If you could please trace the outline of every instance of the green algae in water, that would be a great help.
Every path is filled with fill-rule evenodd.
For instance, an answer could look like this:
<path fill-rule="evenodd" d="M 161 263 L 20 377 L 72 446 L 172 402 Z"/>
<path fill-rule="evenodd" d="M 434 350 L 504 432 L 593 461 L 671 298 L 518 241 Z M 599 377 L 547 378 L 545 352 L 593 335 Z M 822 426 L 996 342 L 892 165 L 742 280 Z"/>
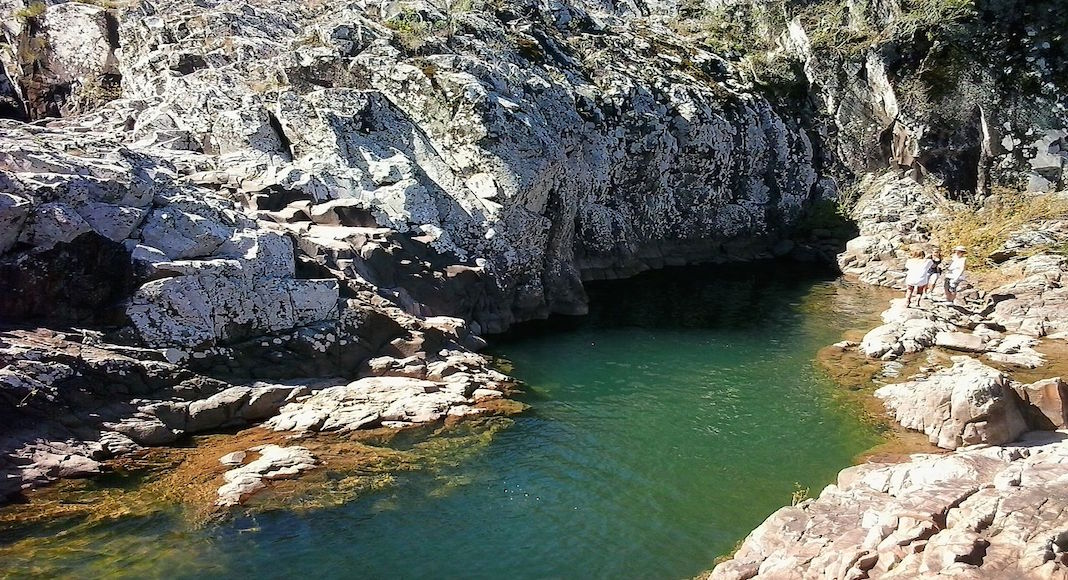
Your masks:
<path fill-rule="evenodd" d="M 495 342 L 493 353 L 510 361 L 516 375 L 527 383 L 532 410 L 470 452 L 455 452 L 451 441 L 430 444 L 428 469 L 396 473 L 391 487 L 361 499 L 325 508 L 266 512 L 197 528 L 170 514 L 101 523 L 60 537 L 36 540 L 31 554 L 1 549 L 0 571 L 21 575 L 31 569 L 41 574 L 191 577 L 271 577 L 336 574 L 356 577 L 575 578 L 687 578 L 705 569 L 774 510 L 789 503 L 797 484 L 816 493 L 858 454 L 879 442 L 875 432 L 835 396 L 835 386 L 815 367 L 815 353 L 868 316 L 837 284 L 776 266 L 769 268 L 682 269 L 643 275 L 630 281 L 590 285 L 592 315 L 525 326 Z"/>

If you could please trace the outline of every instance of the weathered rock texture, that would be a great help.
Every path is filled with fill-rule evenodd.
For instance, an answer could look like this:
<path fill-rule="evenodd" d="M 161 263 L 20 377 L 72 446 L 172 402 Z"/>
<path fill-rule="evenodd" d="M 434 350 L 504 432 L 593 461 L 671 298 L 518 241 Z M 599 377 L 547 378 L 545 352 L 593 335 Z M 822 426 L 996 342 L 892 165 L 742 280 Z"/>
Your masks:
<path fill-rule="evenodd" d="M 932 179 L 962 197 L 990 195 L 993 185 L 1044 192 L 1064 189 L 1068 113 L 1064 88 L 1068 83 L 1068 69 L 1063 62 L 1068 48 L 1060 32 L 1068 21 L 1068 12 L 1062 3 L 1051 0 L 1030 1 L 981 0 L 974 2 L 904 2 L 897 0 L 880 0 L 872 2 L 823 3 L 790 22 L 781 43 L 803 63 L 804 76 L 824 123 L 828 154 L 857 174 L 891 167 L 920 181 Z"/>
<path fill-rule="evenodd" d="M 899 288 L 904 288 L 905 264 L 910 248 L 930 243 L 930 233 L 951 203 L 932 189 L 925 189 L 910 178 L 898 178 L 892 174 L 868 176 L 857 185 L 861 193 L 850 213 L 857 225 L 859 235 L 848 242 L 844 252 L 838 255 L 838 265 L 844 273 L 857 276 L 864 283 Z"/>
<path fill-rule="evenodd" d="M 232 348 L 209 347 L 205 350 L 150 349 L 121 346 L 106 342 L 99 332 L 12 331 L 0 333 L 0 434 L 0 493 L 4 496 L 63 477 L 78 477 L 102 472 L 104 461 L 143 447 L 171 444 L 188 434 L 240 427 L 291 416 L 306 417 L 315 408 L 318 430 L 325 424 L 344 424 L 349 429 L 387 425 L 397 426 L 493 412 L 480 406 L 480 402 L 504 396 L 511 389 L 509 378 L 488 368 L 488 360 L 459 346 L 471 339 L 461 321 L 453 319 L 405 320 L 403 313 L 369 312 L 362 325 L 350 324 L 348 338 L 328 338 L 330 329 L 282 334 Z M 352 381 L 338 376 L 383 375 L 351 383 L 350 389 L 373 383 L 373 395 L 359 403 L 372 411 L 367 419 L 353 425 L 346 405 L 326 408 L 317 403 Z M 249 376 L 303 377 L 250 382 Z M 368 352 L 382 354 L 366 362 Z M 339 353 L 329 355 L 328 341 Z"/>
<path fill-rule="evenodd" d="M 898 422 L 904 427 L 926 433 L 934 444 L 947 449 L 982 443 L 998 445 L 1012 442 L 1027 429 L 1018 398 L 1006 375 L 969 357 L 954 357 L 954 366 L 919 380 L 884 386 L 875 392 L 875 396 L 883 400 Z"/>
<path fill-rule="evenodd" d="M 1017 443 L 998 447 L 976 446 L 945 456 L 915 455 L 905 463 L 891 465 L 868 463 L 841 471 L 837 484 L 826 487 L 816 499 L 780 509 L 748 536 L 732 559 L 716 567 L 709 579 L 790 578 L 1063 578 L 1068 576 L 1068 547 L 1064 533 L 1068 526 L 1068 441 L 1064 432 L 1031 434 Z"/>
<path fill-rule="evenodd" d="M 53 1 L 30 5 L 3 1 L 0 100 L 9 119 L 0 123 L 0 322 L 25 328 L 43 325 L 63 332 L 14 330 L 2 338 L 3 494 L 62 474 L 98 471 L 100 461 L 140 445 L 169 444 L 190 433 L 267 421 L 310 429 L 402 424 L 481 412 L 477 401 L 500 394 L 508 381 L 475 354 L 484 332 L 499 331 L 518 320 L 586 309 L 582 279 L 622 276 L 665 264 L 742 259 L 790 251 L 779 242 L 815 198 L 831 191 L 817 176 L 815 147 L 799 120 L 743 85 L 728 62 L 627 9 L 566 3 L 450 11 L 428 4 L 231 1 L 90 3 Z"/>
<path fill-rule="evenodd" d="M 585 309 L 582 278 L 625 275 L 667 263 L 749 257 L 767 250 L 817 193 L 812 144 L 794 117 L 777 113 L 767 101 L 732 84 L 728 63 L 661 30 L 649 30 L 608 14 L 613 29 L 578 6 L 538 7 L 532 24 L 506 13 L 471 12 L 452 15 L 455 34 L 430 37 L 415 53 L 405 48 L 399 33 L 385 26 L 399 18 L 386 7 L 358 4 L 324 7 L 251 1 L 208 4 L 190 12 L 185 4 L 134 4 L 113 14 L 119 48 L 109 53 L 122 75 L 122 96 L 90 115 L 51 123 L 57 133 L 79 131 L 78 152 L 58 134 L 10 135 L 19 142 L 38 139 L 52 163 L 74 168 L 91 165 L 122 183 L 140 179 L 156 188 L 130 200 L 68 199 L 49 207 L 32 186 L 19 189 L 31 215 L 19 237 L 34 251 L 91 231 L 123 244 L 147 263 L 164 262 L 163 271 L 185 276 L 154 281 L 135 295 L 135 324 L 152 344 L 170 340 L 177 332 L 141 306 L 157 304 L 201 328 L 212 310 L 244 307 L 224 295 L 205 298 L 201 286 L 247 288 L 247 276 L 286 279 L 286 263 L 270 262 L 271 270 L 237 276 L 231 259 L 255 258 L 246 217 L 272 219 L 301 239 L 300 248 L 351 279 L 398 257 L 381 255 L 382 236 L 359 228 L 388 227 L 399 244 L 417 247 L 413 262 L 430 261 L 429 271 L 406 267 L 382 281 L 409 293 L 410 308 L 474 318 L 485 330 L 500 330 L 514 320 Z M 215 317 L 216 329 L 180 337 L 185 344 L 228 337 L 227 324 L 256 332 L 273 323 L 299 325 L 325 313 L 310 305 L 291 321 L 238 320 L 230 313 Z M 281 300 L 304 289 L 277 283 L 255 286 L 264 296 L 241 292 L 255 304 Z M 409 8 L 432 22 L 445 19 L 433 6 L 416 3 Z M 7 166 L 19 181 L 33 180 L 40 166 Z M 235 199 L 259 213 L 225 214 Z M 448 299 L 428 304 L 443 286 L 459 286 Z M 119 208 L 73 208 L 73 203 L 109 203 Z M 188 197 L 208 208 L 168 206 Z M 50 23 L 53 6 L 33 20 Z M 114 153 L 120 144 L 131 152 L 121 160 Z M 164 305 L 170 295 L 182 305 Z"/>

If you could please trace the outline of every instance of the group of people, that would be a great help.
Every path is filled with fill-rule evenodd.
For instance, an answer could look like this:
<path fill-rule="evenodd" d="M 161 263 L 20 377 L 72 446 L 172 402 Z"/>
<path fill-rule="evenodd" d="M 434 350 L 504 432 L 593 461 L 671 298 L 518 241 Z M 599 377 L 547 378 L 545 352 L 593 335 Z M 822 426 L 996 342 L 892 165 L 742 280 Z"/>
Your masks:
<path fill-rule="evenodd" d="M 953 250 L 952 259 L 947 267 L 943 267 L 941 252 L 937 248 L 931 251 L 926 251 L 921 248 L 914 249 L 906 261 L 905 295 L 906 307 L 911 307 L 914 296 L 918 307 L 924 297 L 935 301 L 931 294 L 940 277 L 942 278 L 945 300 L 950 303 L 954 303 L 964 278 L 966 247 L 957 245 Z"/>

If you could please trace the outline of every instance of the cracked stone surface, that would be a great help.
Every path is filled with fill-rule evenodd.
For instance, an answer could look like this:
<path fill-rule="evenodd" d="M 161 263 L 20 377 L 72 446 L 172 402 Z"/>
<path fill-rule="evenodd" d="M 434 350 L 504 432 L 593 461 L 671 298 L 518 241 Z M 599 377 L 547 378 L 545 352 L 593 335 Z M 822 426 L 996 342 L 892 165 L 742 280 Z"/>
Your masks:
<path fill-rule="evenodd" d="M 945 455 L 916 455 L 901 464 L 863 464 L 841 471 L 837 483 L 826 487 L 818 497 L 777 511 L 747 537 L 732 559 L 717 566 L 708 576 L 709 580 L 763 578 L 1010 578 L 1061 579 L 1068 577 L 1068 432 L 1031 432 L 1016 443 L 1000 446 L 973 446 Z"/>

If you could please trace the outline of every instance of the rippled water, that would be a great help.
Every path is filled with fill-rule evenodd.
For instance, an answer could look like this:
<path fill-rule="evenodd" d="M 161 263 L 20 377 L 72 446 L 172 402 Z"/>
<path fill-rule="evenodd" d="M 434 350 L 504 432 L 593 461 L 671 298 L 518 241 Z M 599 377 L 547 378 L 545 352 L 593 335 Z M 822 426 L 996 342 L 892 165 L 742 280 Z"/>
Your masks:
<path fill-rule="evenodd" d="M 492 352 L 512 362 L 514 374 L 528 383 L 531 411 L 474 455 L 448 467 L 401 475 L 393 488 L 338 507 L 300 512 L 279 511 L 193 528 L 176 512 L 76 529 L 74 533 L 52 537 L 60 528 L 45 530 L 15 554 L 4 554 L 0 570 L 9 573 L 183 577 L 221 576 L 254 578 L 328 574 L 367 578 L 676 578 L 697 575 L 789 498 L 797 485 L 818 491 L 857 455 L 877 442 L 875 432 L 855 418 L 855 410 L 834 399 L 834 386 L 815 368 L 815 352 L 858 323 L 865 308 L 854 305 L 856 294 L 785 265 L 753 268 L 671 270 L 589 287 L 594 310 L 590 316 L 529 325 L 497 340 Z"/>

